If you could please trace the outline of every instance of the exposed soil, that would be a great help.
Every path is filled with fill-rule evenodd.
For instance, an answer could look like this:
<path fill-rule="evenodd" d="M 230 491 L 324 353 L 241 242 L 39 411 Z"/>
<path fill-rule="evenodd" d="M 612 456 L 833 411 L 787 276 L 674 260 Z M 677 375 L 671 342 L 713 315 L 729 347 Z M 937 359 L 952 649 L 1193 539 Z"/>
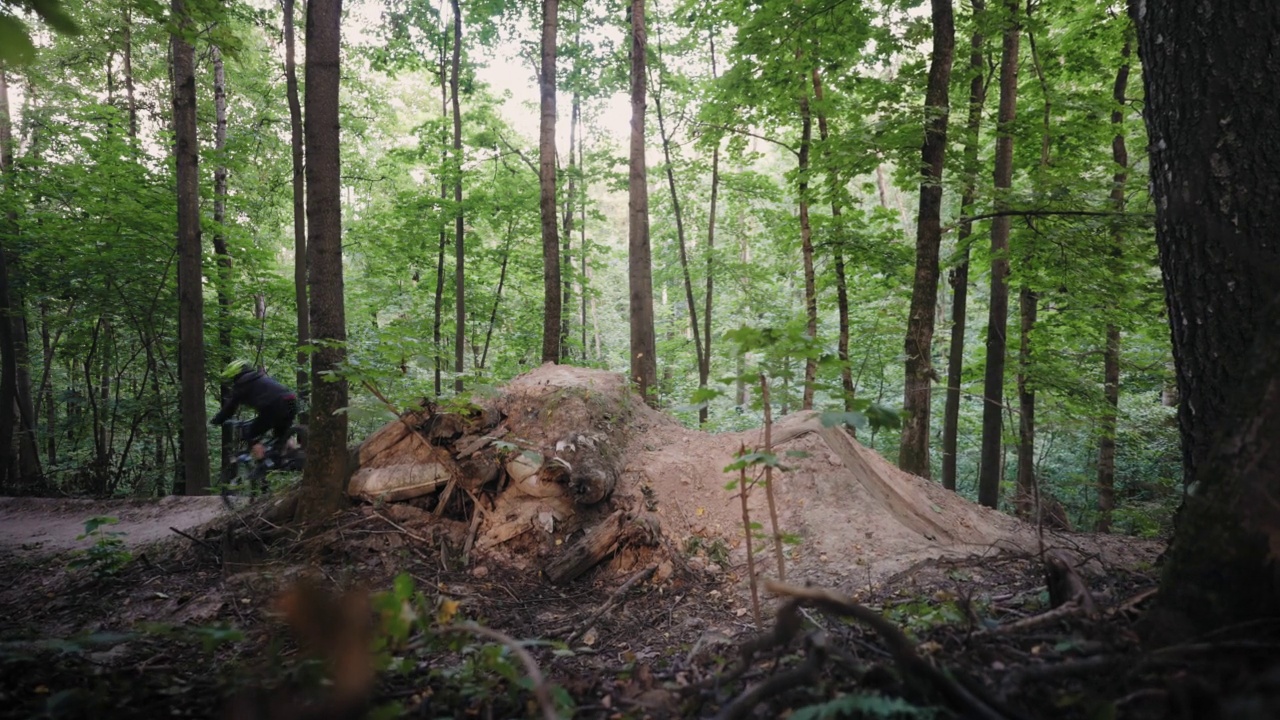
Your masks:
<path fill-rule="evenodd" d="M 544 641 L 527 647 L 532 661 L 571 698 L 578 718 L 779 717 L 799 707 L 863 695 L 935 709 L 939 717 L 973 716 L 890 657 L 894 643 L 859 626 L 808 609 L 798 630 L 804 638 L 743 665 L 736 659 L 757 630 L 770 628 L 781 599 L 764 595 L 762 629 L 753 622 L 738 499 L 724 470 L 740 445 L 759 446 L 760 432 L 712 435 L 690 430 L 633 400 L 618 374 L 549 365 L 515 379 L 494 402 L 502 408 L 504 440 L 549 458 L 568 432 L 597 431 L 612 443 L 620 474 L 610 500 L 581 508 L 564 494 L 536 497 L 501 484 L 456 494 L 439 508 L 438 494 L 399 503 L 359 504 L 317 527 L 290 526 L 259 518 L 280 503 L 263 502 L 225 514 L 220 498 L 176 498 L 157 502 L 0 500 L 0 543 L 21 550 L 1 555 L 0 622 L 0 716 L 125 717 L 347 718 L 338 699 L 351 672 L 334 670 L 335 684 L 316 684 L 317 665 L 301 661 L 308 646 L 331 660 L 352 657 L 335 638 L 358 637 L 359 618 L 314 592 L 303 606 L 326 609 L 308 623 L 299 620 L 298 604 L 276 602 L 305 576 L 321 588 L 385 592 L 397 575 L 412 581 L 430 618 L 472 620 L 514 638 Z M 772 430 L 787 471 L 774 475 L 781 529 L 800 538 L 786 550 L 787 580 L 854 596 L 909 633 L 918 652 L 962 678 L 1003 717 L 1086 718 L 1118 711 L 1125 717 L 1211 717 L 1241 698 L 1268 709 L 1272 627 L 1214 639 L 1236 643 L 1229 664 L 1211 642 L 1162 659 L 1141 648 L 1136 629 L 1155 583 L 1153 566 L 1160 544 L 1120 537 L 1048 533 L 1044 545 L 1068 549 L 1101 611 L 1095 618 L 1077 613 L 1038 619 L 1048 608 L 1036 530 L 899 471 L 838 429 L 824 428 L 811 416 L 784 417 Z M 520 664 L 461 643 L 444 646 L 428 632 L 396 651 L 401 672 L 384 671 L 359 702 L 417 717 L 547 717 L 517 679 L 525 674 Z M 617 508 L 657 524 L 659 541 L 627 544 L 579 579 L 553 587 L 538 570 Z M 87 516 L 116 516 L 136 559 L 114 575 L 66 568 Z M 756 568 L 761 580 L 778 575 L 770 542 L 760 542 Z M 769 527 L 765 492 L 758 486 L 750 496 L 752 519 Z M 750 697 L 775 674 L 794 673 L 782 688 Z M 361 639 L 353 656 L 367 664 L 367 642 Z M 241 633 L 217 645 L 224 626 Z M 614 594 L 629 578 L 637 581 L 625 595 Z M 1018 620 L 1031 621 L 1025 629 L 1004 630 Z"/>

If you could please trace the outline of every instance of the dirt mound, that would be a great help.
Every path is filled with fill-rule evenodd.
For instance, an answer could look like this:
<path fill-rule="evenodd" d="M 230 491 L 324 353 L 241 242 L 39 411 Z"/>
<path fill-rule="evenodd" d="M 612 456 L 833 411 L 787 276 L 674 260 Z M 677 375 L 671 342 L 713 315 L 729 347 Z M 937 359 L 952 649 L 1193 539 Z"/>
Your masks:
<path fill-rule="evenodd" d="M 628 538 L 654 541 L 657 534 L 696 557 L 691 565 L 712 575 L 739 566 L 745 557 L 738 490 L 725 488 L 734 477 L 724 472 L 740 446 L 761 447 L 762 431 L 714 434 L 684 428 L 673 419 L 644 405 L 619 374 L 562 365 L 545 365 L 513 379 L 496 398 L 478 399 L 470 417 L 456 422 L 457 432 L 442 438 L 418 415 L 412 424 L 436 446 L 450 447 L 458 463 L 449 469 L 450 482 L 438 498 L 414 501 L 441 512 L 454 485 L 464 488 L 481 509 L 461 512 L 472 526 L 466 548 L 519 567 L 540 566 L 556 580 L 555 572 L 573 551 L 611 560 L 617 570 L 626 571 L 650 559 L 620 548 Z M 1034 528 L 1014 518 L 977 505 L 926 480 L 902 472 L 838 427 L 825 428 L 816 414 L 804 413 L 785 417 L 773 426 L 774 446 L 787 469 L 774 475 L 781 530 L 799 539 L 786 549 L 789 579 L 856 591 L 925 559 L 1011 551 L 1034 552 L 1038 543 Z M 1071 548 L 1084 557 L 1127 565 L 1153 558 L 1159 546 L 1123 538 L 1046 534 L 1047 545 Z M 497 479 L 469 477 L 466 463 L 488 452 Z M 765 492 L 759 487 L 749 496 L 752 521 L 769 524 Z M 773 576 L 772 542 L 758 542 L 757 570 Z M 656 532 L 629 532 L 623 517 L 656 527 Z M 609 488 L 601 495 L 599 482 L 581 479 L 591 473 Z"/>

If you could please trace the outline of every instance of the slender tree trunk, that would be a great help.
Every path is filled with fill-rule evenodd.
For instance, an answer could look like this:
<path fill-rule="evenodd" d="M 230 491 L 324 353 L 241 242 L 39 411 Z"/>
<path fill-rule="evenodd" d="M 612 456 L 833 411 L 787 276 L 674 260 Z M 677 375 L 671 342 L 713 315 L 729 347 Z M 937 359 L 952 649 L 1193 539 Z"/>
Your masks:
<path fill-rule="evenodd" d="M 229 286 L 231 279 L 231 259 L 227 247 L 225 233 L 228 169 L 220 160 L 214 175 L 214 223 L 213 248 L 217 257 L 218 273 L 216 292 L 218 307 L 218 354 L 219 362 L 215 367 L 224 366 L 231 361 L 232 348 L 231 305 Z M 211 52 L 214 68 L 215 126 L 215 150 L 218 157 L 222 158 L 226 143 L 227 121 L 227 103 L 225 89 L 225 71 L 220 49 L 213 45 Z M 221 429 L 220 454 L 220 467 L 227 467 L 234 451 L 232 429 L 225 426 Z M 230 399 L 231 385 L 225 381 L 220 384 L 220 405 Z"/>
<path fill-rule="evenodd" d="M 132 63 L 132 31 L 131 8 L 126 3 L 123 8 L 123 67 L 129 123 L 129 136 L 132 140 L 136 140 L 138 135 L 138 117 Z"/>
<path fill-rule="evenodd" d="M 818 106 L 817 113 L 820 137 L 824 145 L 824 156 L 827 160 L 829 181 L 832 198 L 832 217 L 837 229 L 836 239 L 832 246 L 834 271 L 836 282 L 838 316 L 839 320 L 838 355 L 840 360 L 843 403 L 846 410 L 853 410 L 854 390 L 851 365 L 849 361 L 849 311 L 847 279 L 843 249 L 844 233 L 843 215 L 838 193 L 841 183 L 839 174 L 830 162 L 829 151 L 825 146 L 829 136 L 829 126 L 824 107 L 824 94 L 820 70 L 815 67 L 812 73 L 815 100 Z"/>
<path fill-rule="evenodd" d="M 508 226 L 505 240 L 500 268 L 500 273 L 483 346 L 483 350 L 478 363 L 478 369 L 483 369 L 486 365 L 489 348 L 493 330 L 496 324 L 496 316 L 502 295 L 510 253 L 510 244 L 515 234 L 514 229 L 514 221 L 510 221 Z"/>
<path fill-rule="evenodd" d="M 543 19 L 541 41 L 541 64 L 539 74 L 541 99 L 540 116 L 539 167 L 541 225 L 544 277 L 544 301 L 542 362 L 559 363 L 561 358 L 560 336 L 561 306 L 561 275 L 556 190 L 556 147 L 555 136 L 556 114 L 556 79 L 558 0 L 542 0 Z"/>
<path fill-rule="evenodd" d="M 647 175 L 645 147 L 646 73 L 646 47 L 647 43 L 644 0 L 631 0 L 631 104 L 629 200 L 629 260 L 630 358 L 630 377 L 647 404 L 657 406 L 658 389 L 649 226 Z"/>
<path fill-rule="evenodd" d="M 929 448 L 933 385 L 938 379 L 932 360 L 938 285 L 941 236 L 942 177 L 944 166 L 949 115 L 949 87 L 954 54 L 954 18 L 951 0 L 932 0 L 933 46 L 925 102 L 925 124 L 921 155 L 923 172 L 921 179 L 916 244 L 916 262 L 911 305 L 905 342 L 904 411 L 905 416 L 900 439 L 899 466 L 905 471 L 927 478 L 932 475 Z"/>
<path fill-rule="evenodd" d="M 184 36 L 191 26 L 184 0 L 172 0 L 172 11 L 180 31 L 172 35 L 174 81 L 173 106 L 177 176 L 178 233 L 179 363 L 180 372 L 183 454 L 181 459 L 186 495 L 198 495 L 207 492 L 209 481 L 209 466 L 204 385 L 205 379 L 202 256 L 200 233 L 197 115 L 193 49 Z"/>
<path fill-rule="evenodd" d="M 704 388 L 708 386 L 711 364 L 712 342 L 712 317 L 714 290 L 714 258 L 718 195 L 720 182 L 720 144 L 717 140 L 712 157 L 710 194 L 706 250 L 706 288 L 704 297 L 702 362 L 699 367 L 699 387 Z M 715 36 L 713 30 L 708 33 L 712 78 L 718 78 L 715 45 Z M 708 421 L 709 403 L 704 403 L 699 410 L 699 422 L 702 426 Z"/>
<path fill-rule="evenodd" d="M 310 353 L 303 349 L 310 344 L 310 314 L 307 290 L 307 276 L 308 272 L 303 135 L 303 123 L 296 68 L 295 44 L 294 0 L 283 0 L 283 22 L 285 46 L 285 71 L 287 102 L 289 107 L 292 167 L 292 200 L 294 247 L 294 291 L 295 295 L 298 351 L 296 358 L 296 377 L 297 393 L 304 406 L 309 398 L 309 377 Z M 303 412 L 299 416 L 302 423 L 307 423 L 307 413 Z"/>
<path fill-rule="evenodd" d="M 570 353 L 571 319 L 574 313 L 574 304 L 572 300 L 572 283 L 573 269 L 571 239 L 574 228 L 576 192 L 577 158 L 577 133 L 580 115 L 580 95 L 575 88 L 572 102 L 568 158 L 569 164 L 564 210 L 563 235 L 564 233 L 562 260 L 565 269 L 562 275 L 562 298 L 561 351 L 563 358 L 568 358 Z"/>
<path fill-rule="evenodd" d="M 37 404 L 43 404 L 46 424 L 45 444 L 46 462 L 51 468 L 57 464 L 57 415 L 52 386 L 51 373 L 54 356 L 53 343 L 49 327 L 47 303 L 42 301 L 40 305 L 40 328 L 43 362 L 42 382 L 37 395 Z"/>
<path fill-rule="evenodd" d="M 1121 340 L 1119 325 L 1113 320 L 1107 324 L 1104 354 L 1104 392 L 1105 408 L 1100 423 L 1098 474 L 1098 516 L 1095 527 L 1095 532 L 1110 532 L 1115 499 L 1116 432 L 1119 400 Z M 1124 112 L 1130 65 L 1131 45 L 1127 38 L 1121 50 L 1121 64 L 1118 70 L 1113 88 L 1114 107 L 1111 116 L 1111 123 L 1116 132 L 1112 141 L 1112 158 L 1116 168 L 1113 179 L 1110 197 L 1114 210 L 1124 212 L 1128 174 L 1128 156 L 1124 131 Z M 1112 231 L 1112 255 L 1118 265 L 1123 252 L 1123 233 L 1118 227 Z"/>
<path fill-rule="evenodd" d="M 443 299 L 445 282 L 443 274 L 448 235 L 445 224 L 441 221 L 438 243 L 436 274 L 436 284 L 433 309 L 434 386 L 435 397 L 442 395 L 442 373 L 443 359 L 441 355 Z M 449 113 L 445 48 L 442 41 L 439 52 L 439 70 L 442 118 L 447 117 Z M 441 175 L 440 197 L 442 207 L 448 203 L 448 155 L 445 146 L 446 140 L 442 138 L 440 175 Z"/>
<path fill-rule="evenodd" d="M 668 183 L 677 233 L 679 256 L 690 328 L 695 350 L 695 367 L 700 376 L 705 363 L 697 310 L 693 293 L 692 280 L 690 271 L 682 209 L 679 200 L 670 151 L 670 139 L 667 134 L 660 93 L 655 92 L 653 96 L 665 162 L 665 173 Z M 705 389 L 705 378 L 700 382 L 699 389 Z"/>
<path fill-rule="evenodd" d="M 816 279 L 809 207 L 809 173 L 812 132 L 812 118 L 807 87 L 800 95 L 801 135 L 798 164 L 799 168 L 798 194 L 802 257 L 804 277 L 804 299 L 806 319 L 806 333 L 810 339 L 817 340 L 817 312 Z M 813 406 L 818 358 L 811 352 L 806 353 L 801 409 L 811 410 Z"/>
<path fill-rule="evenodd" d="M 587 349 L 588 293 L 590 277 L 588 271 L 587 239 L 586 232 L 586 209 L 587 191 L 585 175 L 585 156 L 584 147 L 586 138 L 585 133 L 578 145 L 578 166 L 584 174 L 583 185 L 580 190 L 581 196 L 578 201 L 579 219 L 579 229 L 582 276 L 579 285 L 579 293 L 581 308 L 581 337 L 582 357 L 585 362 L 588 353 Z M 581 118 L 579 113 L 579 123 L 581 123 Z"/>
<path fill-rule="evenodd" d="M 298 510 L 303 519 L 321 518 L 342 506 L 347 475 L 347 418 L 348 392 L 346 380 L 322 381 L 323 376 L 339 368 L 346 358 L 342 252 L 339 101 L 342 0 L 308 0 L 307 11 L 305 78 L 306 86 L 305 135 L 309 279 L 308 286 L 311 303 L 311 329 L 316 340 L 323 342 L 312 358 L 313 413 L 310 421 L 308 455 L 303 475 Z"/>
<path fill-rule="evenodd" d="M 983 425 L 979 482 L 979 503 L 993 508 L 998 506 L 1002 471 L 1001 457 L 1004 384 L 1008 306 L 1008 243 L 1011 219 L 1007 216 L 998 216 L 991 221 L 991 247 L 992 263 L 984 387 Z M 997 210 L 1005 210 L 1009 206 L 1003 195 L 1012 185 L 1014 128 L 1020 36 L 1017 0 L 1006 3 L 1000 78 L 1000 92 L 994 178 Z"/>
<path fill-rule="evenodd" d="M 985 17 L 985 0 L 972 0 L 974 30 L 970 45 L 970 85 L 965 139 L 962 152 L 965 177 L 961 200 L 961 219 L 957 235 L 958 260 L 949 278 L 953 287 L 952 322 L 948 360 L 947 391 L 944 412 L 943 439 L 943 485 L 945 489 L 956 490 L 957 466 L 958 425 L 963 369 L 967 308 L 969 261 L 972 230 L 972 210 L 975 201 L 979 164 L 978 159 L 982 114 L 986 99 L 983 50 L 985 39 L 980 29 Z"/>
<path fill-rule="evenodd" d="M 1035 393 L 1031 378 L 1032 357 L 1033 351 L 1031 338 L 1037 318 L 1038 302 L 1038 293 L 1024 285 L 1019 292 L 1020 325 L 1019 360 L 1016 381 L 1019 406 L 1019 441 L 1018 445 L 1015 506 L 1017 514 L 1022 517 L 1030 517 L 1037 502 L 1038 495 L 1035 474 Z"/>
<path fill-rule="evenodd" d="M 15 393 L 18 416 L 19 477 L 26 492 L 39 492 L 44 489 L 44 475 L 41 467 L 35 407 L 32 399 L 29 339 L 25 303 L 18 294 L 13 297 L 14 314 L 12 318 L 14 345 L 17 360 Z"/>
<path fill-rule="evenodd" d="M 463 157 L 459 86 L 462 25 L 461 13 L 458 0 L 451 0 L 454 33 L 450 80 L 452 101 L 453 139 L 453 161 L 452 166 L 454 186 L 455 242 L 455 336 L 454 391 L 462 394 L 464 387 L 464 358 L 466 319 L 465 312 L 465 254 L 464 233 L 465 223 L 462 201 L 462 179 Z"/>
<path fill-rule="evenodd" d="M 1029 517 L 1033 508 L 1039 513 L 1040 496 L 1035 473 L 1035 398 L 1033 374 L 1033 351 L 1032 337 L 1037 317 L 1039 293 L 1024 281 L 1019 293 L 1020 309 L 1020 333 L 1017 381 L 1017 391 L 1019 403 L 1019 438 L 1016 483 L 1016 512 L 1023 517 Z M 1043 101 L 1041 151 L 1038 171 L 1042 176 L 1047 175 L 1050 159 L 1052 106 L 1049 87 L 1041 65 L 1033 31 L 1028 29 L 1027 36 L 1034 70 L 1041 86 Z M 1026 269 L 1035 270 L 1034 246 L 1024 251 L 1020 261 Z M 1026 10 L 1030 18 L 1031 7 Z"/>
<path fill-rule="evenodd" d="M 0 484 L 8 493 L 16 490 L 16 459 L 13 452 L 14 447 L 17 357 L 14 342 L 11 322 L 0 322 Z M 7 319 L 11 310 L 9 273 L 6 247 L 0 247 L 0 315 Z M 2 233 L 1 239 L 8 233 Z"/>

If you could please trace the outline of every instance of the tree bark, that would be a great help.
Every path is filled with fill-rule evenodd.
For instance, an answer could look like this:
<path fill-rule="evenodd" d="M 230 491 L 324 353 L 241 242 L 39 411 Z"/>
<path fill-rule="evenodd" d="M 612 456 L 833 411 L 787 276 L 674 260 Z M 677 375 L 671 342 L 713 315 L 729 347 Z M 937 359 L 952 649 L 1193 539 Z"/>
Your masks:
<path fill-rule="evenodd" d="M 1191 632 L 1275 615 L 1280 607 L 1280 567 L 1274 561 L 1280 546 L 1280 507 L 1275 492 L 1280 474 L 1280 361 L 1280 310 L 1274 301 L 1280 282 L 1280 246 L 1274 239 L 1280 211 L 1272 200 L 1280 195 L 1280 145 L 1275 138 L 1280 123 L 1280 57 L 1274 51 L 1278 20 L 1273 3 L 1249 0 L 1209 5 L 1183 0 L 1161 2 L 1133 2 L 1130 10 L 1136 23 L 1145 90 L 1143 112 L 1149 136 L 1151 185 L 1156 212 L 1156 237 L 1166 293 L 1180 399 L 1179 418 L 1187 493 L 1177 517 L 1159 594 L 1159 607 L 1185 616 Z"/>
<path fill-rule="evenodd" d="M 838 190 L 841 186 L 840 174 L 831 166 L 828 158 L 828 169 L 832 198 L 832 216 L 837 229 L 836 239 L 832 246 L 834 271 L 836 283 L 838 319 L 838 355 L 841 366 L 841 383 L 845 411 L 852 411 L 855 392 L 849 355 L 850 326 L 847 279 L 843 246 L 844 241 L 842 208 L 840 204 Z M 824 94 L 820 71 L 815 67 L 812 72 L 815 103 L 819 104 L 817 112 L 820 138 L 824 143 L 824 155 L 830 155 L 825 148 L 829 135 L 828 119 L 823 108 Z"/>
<path fill-rule="evenodd" d="M 953 287 L 952 320 L 948 365 L 947 392 L 944 411 L 943 440 L 943 487 L 955 491 L 957 475 L 957 453 L 958 427 L 967 315 L 969 261 L 972 227 L 971 215 L 975 200 L 979 165 L 978 159 L 982 114 L 986 98 L 983 49 L 986 40 L 980 29 L 985 16 L 985 0 L 972 0 L 973 20 L 975 28 L 970 45 L 970 86 L 964 147 L 962 152 L 965 176 L 960 208 L 961 219 L 957 234 L 958 260 L 950 278 Z"/>
<path fill-rule="evenodd" d="M 309 398 L 309 379 L 310 353 L 302 349 L 310 344 L 310 314 L 307 290 L 307 278 L 308 274 L 304 169 L 303 124 L 296 69 L 295 50 L 294 0 L 283 0 L 283 22 L 285 46 L 285 68 L 287 101 L 289 106 L 292 168 L 292 200 L 294 247 L 294 284 L 297 324 L 297 341 L 299 349 L 296 358 L 296 378 L 297 392 L 304 405 Z M 302 423 L 307 423 L 307 412 L 298 415 Z"/>
<path fill-rule="evenodd" d="M 465 311 L 465 252 L 464 235 L 465 223 L 462 201 L 462 179 L 463 157 L 459 86 L 462 22 L 459 0 L 451 0 L 454 32 L 450 79 L 452 104 L 453 138 L 453 160 L 452 164 L 455 225 L 454 233 L 455 249 L 455 338 L 454 389 L 456 393 L 462 393 L 464 388 L 464 357 L 466 320 Z"/>
<path fill-rule="evenodd" d="M 677 190 L 670 150 L 670 139 L 667 134 L 660 93 L 654 92 L 654 100 L 665 164 L 665 173 L 668 184 L 676 227 L 680 264 L 690 327 L 695 349 L 695 368 L 701 379 L 699 388 L 703 390 L 706 386 L 702 372 L 705 364 L 701 332 L 698 319 L 697 306 L 694 299 L 692 278 L 690 272 L 683 216 Z"/>
<path fill-rule="evenodd" d="M 327 374 L 336 370 L 345 359 L 345 315 L 343 290 L 339 102 L 340 70 L 341 0 L 308 0 L 307 11 L 305 76 L 306 90 L 305 128 L 308 246 L 311 329 L 320 345 L 312 358 L 313 413 L 309 425 L 308 459 L 303 474 L 298 510 L 302 519 L 320 518 L 343 506 L 347 470 L 347 380 L 324 379 Z"/>
<path fill-rule="evenodd" d="M 442 342 L 442 319 L 444 290 L 445 284 L 443 275 L 448 236 L 446 225 L 441 222 L 439 231 L 433 315 L 434 391 L 436 398 L 442 395 L 442 374 L 443 360 L 441 352 Z M 442 119 L 449 114 L 445 47 L 443 41 L 439 49 L 439 71 Z M 441 178 L 440 191 L 441 206 L 447 205 L 448 197 L 448 151 L 445 146 L 446 140 L 442 136 L 440 174 Z"/>
<path fill-rule="evenodd" d="M 801 120 L 801 138 L 798 156 L 799 175 L 798 186 L 798 196 L 802 259 L 804 278 L 804 299 L 806 319 L 806 333 L 811 340 L 817 341 L 817 304 L 813 246 L 809 207 L 809 191 L 810 153 L 812 141 L 812 117 L 807 87 L 801 93 L 799 101 Z M 801 407 L 805 410 L 812 410 L 815 389 L 818 358 L 811 351 L 806 353 Z"/>
<path fill-rule="evenodd" d="M 232 262 L 226 242 L 225 231 L 228 171 L 221 159 L 214 173 L 214 226 L 213 245 L 218 267 L 216 294 L 218 309 L 218 357 L 220 361 L 215 367 L 224 366 L 231 361 L 232 345 L 230 282 Z M 227 122 L 227 104 L 225 88 L 225 71 L 220 49 L 214 45 L 210 50 L 214 68 L 215 128 L 215 153 L 222 159 L 226 144 Z M 234 452 L 234 441 L 232 429 L 225 425 L 221 430 L 220 447 L 220 467 L 227 467 Z M 231 393 L 230 383 L 220 382 L 220 404 L 225 404 Z"/>
<path fill-rule="evenodd" d="M 1104 351 L 1104 394 L 1105 408 L 1100 423 L 1098 474 L 1098 515 L 1095 527 L 1095 532 L 1111 532 L 1112 511 L 1115 507 L 1115 478 L 1116 436 L 1119 396 L 1121 345 L 1120 328 L 1114 320 L 1107 324 Z M 1117 131 L 1112 140 L 1112 158 L 1116 168 L 1113 178 L 1110 199 L 1116 212 L 1124 212 L 1128 174 L 1128 156 L 1124 132 L 1124 111 L 1128 78 L 1130 71 L 1129 59 L 1131 52 L 1130 43 L 1127 39 L 1121 51 L 1121 64 L 1118 70 L 1113 88 L 1114 107 L 1111 116 L 1112 127 Z M 1123 253 L 1123 233 L 1117 228 L 1112 231 L 1112 256 L 1117 264 Z"/>
<path fill-rule="evenodd" d="M 631 0 L 631 55 L 630 59 L 631 103 L 629 201 L 629 256 L 630 364 L 631 380 L 646 403 L 656 406 L 658 389 L 648 205 L 647 170 L 645 152 L 646 68 L 646 47 L 647 43 L 644 0 Z"/>
<path fill-rule="evenodd" d="M 127 3 L 123 8 L 123 67 L 129 123 L 129 138 L 136 141 L 138 136 L 137 105 L 132 64 L 132 30 L 131 9 Z"/>
<path fill-rule="evenodd" d="M 1037 493 L 1034 462 L 1035 442 L 1035 391 L 1030 377 L 1032 360 L 1031 336 L 1037 319 L 1038 293 L 1023 285 L 1019 295 L 1020 321 L 1019 361 L 1016 380 L 1019 408 L 1018 426 L 1019 430 L 1015 502 L 1017 514 L 1022 517 L 1030 517 L 1035 506 Z"/>
<path fill-rule="evenodd" d="M 916 263 L 911 305 L 905 342 L 904 418 L 900 442 L 899 465 L 905 471 L 927 478 L 931 476 L 929 446 L 933 383 L 938 379 L 932 361 L 934 322 L 937 309 L 941 231 L 942 180 L 949 115 L 949 86 L 954 54 L 954 16 L 951 0 L 932 0 L 933 46 L 925 102 L 925 124 L 921 155 L 923 172 L 921 180 L 916 245 Z"/>
<path fill-rule="evenodd" d="M 540 109 L 539 174 L 542 247 L 543 251 L 544 292 L 542 362 L 559 363 L 561 358 L 560 336 L 561 306 L 561 276 L 556 189 L 556 79 L 558 0 L 542 0 L 543 19 L 541 41 L 541 64 L 539 74 L 541 102 Z"/>
<path fill-rule="evenodd" d="M 712 317 L 714 290 L 714 254 L 718 196 L 720 180 L 719 166 L 720 162 L 720 143 L 718 139 L 712 155 L 710 193 L 706 251 L 706 287 L 704 299 L 702 363 L 699 368 L 699 388 L 708 387 L 711 362 L 712 342 Z M 718 76 L 716 58 L 714 30 L 710 30 L 708 36 L 711 67 L 713 82 Z M 707 423 L 709 412 L 709 403 L 704 403 L 699 409 L 699 425 Z"/>
<path fill-rule="evenodd" d="M 194 49 L 183 37 L 192 26 L 183 0 L 172 0 L 171 9 L 180 31 L 171 37 L 174 75 L 173 106 L 177 179 L 179 337 L 179 356 L 181 425 L 183 454 L 181 459 L 186 495 L 198 495 L 207 492 L 209 481 L 209 464 L 204 391 L 205 369 L 203 334 L 203 288 L 199 206 L 198 145 L 194 64 Z"/>
<path fill-rule="evenodd" d="M 571 240 L 574 229 L 576 195 L 577 155 L 577 133 L 580 116 L 580 93 L 575 89 L 572 100 L 568 157 L 569 162 L 563 221 L 563 265 L 562 282 L 561 353 L 563 358 L 568 358 L 571 332 L 571 320 L 575 310 L 572 298 L 572 284 L 573 268 Z"/>
<path fill-rule="evenodd" d="M 1002 422 L 1008 305 L 1008 246 L 1010 219 L 1006 214 L 992 219 L 991 234 L 992 265 L 984 385 L 983 423 L 979 480 L 979 503 L 994 508 L 998 506 L 1002 471 L 1001 455 L 1002 439 Z M 1008 204 L 1003 195 L 1012 185 L 1014 128 L 1020 36 L 1017 0 L 1005 2 L 1002 57 L 1000 72 L 1000 95 L 995 156 L 994 180 L 997 211 L 1007 209 Z"/>

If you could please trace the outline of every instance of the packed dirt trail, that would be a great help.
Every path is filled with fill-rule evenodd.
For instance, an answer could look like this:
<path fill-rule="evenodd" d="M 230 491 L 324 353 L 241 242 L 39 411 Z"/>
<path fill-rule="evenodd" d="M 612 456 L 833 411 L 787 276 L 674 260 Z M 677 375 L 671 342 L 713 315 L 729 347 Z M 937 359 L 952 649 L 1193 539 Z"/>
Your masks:
<path fill-rule="evenodd" d="M 125 499 L 103 500 L 44 498 L 0 498 L 0 546 L 6 550 L 33 554 L 54 553 L 86 547 L 90 541 L 78 539 L 84 532 L 85 521 L 95 517 L 115 517 L 119 522 L 102 528 L 108 532 L 121 532 L 120 538 L 127 546 L 134 547 L 176 536 L 171 527 L 187 532 L 222 515 L 227 509 L 219 496 L 171 496 L 159 499 Z"/>

